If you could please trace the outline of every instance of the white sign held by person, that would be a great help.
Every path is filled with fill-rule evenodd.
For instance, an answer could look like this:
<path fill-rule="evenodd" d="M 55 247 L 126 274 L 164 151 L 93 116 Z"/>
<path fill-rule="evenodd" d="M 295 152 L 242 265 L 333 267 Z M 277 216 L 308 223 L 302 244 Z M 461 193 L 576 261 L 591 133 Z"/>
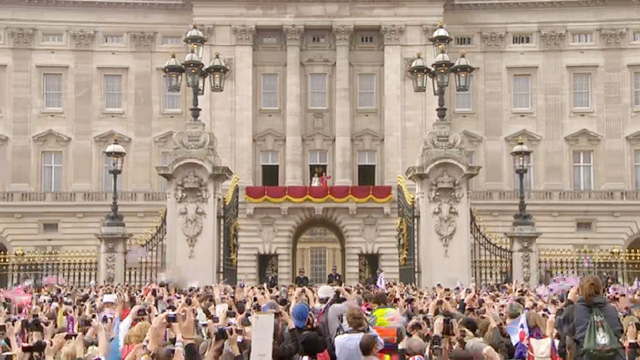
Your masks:
<path fill-rule="evenodd" d="M 274 321 L 275 317 L 273 312 L 266 313 L 257 313 L 252 319 L 252 343 L 250 360 L 271 360 L 272 358 L 273 337 L 274 329 Z"/>
<path fill-rule="evenodd" d="M 144 247 L 140 246 L 132 246 L 127 249 L 126 259 L 128 264 L 131 265 L 135 265 L 139 264 L 140 260 L 141 259 L 146 257 L 150 255 L 149 254 Z"/>

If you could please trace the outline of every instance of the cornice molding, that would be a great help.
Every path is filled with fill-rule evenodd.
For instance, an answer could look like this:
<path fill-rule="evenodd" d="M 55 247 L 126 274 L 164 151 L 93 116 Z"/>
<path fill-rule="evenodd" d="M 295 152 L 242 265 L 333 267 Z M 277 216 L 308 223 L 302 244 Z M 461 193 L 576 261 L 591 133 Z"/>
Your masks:
<path fill-rule="evenodd" d="M 0 0 L 0 4 L 41 7 L 45 6 L 58 7 L 76 7 L 99 8 L 126 8 L 182 10 L 192 10 L 191 0 L 139 0 L 135 1 L 127 0 Z"/>
<path fill-rule="evenodd" d="M 470 131 L 466 130 L 465 130 L 461 132 L 461 133 L 469 145 L 475 146 L 479 144 L 483 141 L 483 137 L 480 135 Z"/>
<path fill-rule="evenodd" d="M 352 141 L 355 146 L 359 146 L 365 149 L 375 150 L 383 141 L 383 136 L 377 132 L 373 130 L 367 128 L 357 133 L 352 136 Z"/>
<path fill-rule="evenodd" d="M 153 141 L 157 144 L 162 147 L 166 145 L 168 142 L 172 140 L 175 132 L 170 130 L 160 134 L 153 137 Z"/>
<path fill-rule="evenodd" d="M 640 0 L 624 0 L 620 1 L 612 0 L 477 0 L 446 0 L 445 8 L 448 10 L 483 10 L 529 8 L 548 8 L 571 7 L 598 6 L 608 5 L 615 2 L 630 3 L 638 3 Z"/>
<path fill-rule="evenodd" d="M 259 133 L 254 136 L 254 141 L 259 148 L 261 149 L 276 150 L 282 147 L 286 139 L 284 135 L 270 128 Z"/>
<path fill-rule="evenodd" d="M 640 143 L 640 131 L 637 131 L 627 136 L 626 137 L 627 141 L 632 145 L 636 145 Z"/>

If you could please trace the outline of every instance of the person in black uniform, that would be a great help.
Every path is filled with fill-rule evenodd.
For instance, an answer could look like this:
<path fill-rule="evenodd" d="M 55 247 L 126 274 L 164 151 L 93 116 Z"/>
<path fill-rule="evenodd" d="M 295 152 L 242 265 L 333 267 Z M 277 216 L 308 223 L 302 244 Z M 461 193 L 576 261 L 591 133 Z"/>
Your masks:
<path fill-rule="evenodd" d="M 328 276 L 327 284 L 330 285 L 337 286 L 341 286 L 343 282 L 342 283 L 342 278 L 340 274 L 337 271 L 337 267 L 333 264 L 332 271 Z"/>
<path fill-rule="evenodd" d="M 267 285 L 269 289 L 273 289 L 273 288 L 277 287 L 278 283 L 278 278 L 270 271 L 268 272 L 267 273 Z"/>
<path fill-rule="evenodd" d="M 309 280 L 307 276 L 305 276 L 305 272 L 304 268 L 300 268 L 299 270 L 299 274 L 295 279 L 295 283 L 297 287 L 307 287 L 309 284 Z"/>

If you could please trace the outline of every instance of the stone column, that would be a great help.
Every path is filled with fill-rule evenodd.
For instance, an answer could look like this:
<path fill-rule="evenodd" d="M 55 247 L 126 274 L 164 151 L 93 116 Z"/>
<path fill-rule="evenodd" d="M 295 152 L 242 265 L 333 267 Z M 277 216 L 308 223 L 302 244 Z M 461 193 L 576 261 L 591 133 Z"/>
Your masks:
<path fill-rule="evenodd" d="M 33 97 L 31 84 L 32 74 L 31 50 L 35 29 L 11 28 L 8 32 L 13 50 L 13 68 L 11 76 L 12 82 L 9 87 L 12 93 L 12 114 L 11 163 L 11 181 L 9 187 L 9 191 L 31 191 L 30 184 L 33 177 L 30 173 L 31 166 L 24 166 L 31 163 L 31 118 Z M 38 165 L 41 159 L 38 157 Z"/>
<path fill-rule="evenodd" d="M 510 239 L 511 249 L 513 251 L 512 266 L 513 281 L 517 281 L 522 284 L 527 284 L 533 287 L 537 286 L 539 282 L 539 273 L 537 256 L 538 252 L 536 242 L 537 238 L 543 233 L 538 232 L 535 226 L 513 226 L 511 230 L 504 234 Z"/>
<path fill-rule="evenodd" d="M 336 131 L 335 150 L 336 157 L 335 180 L 334 184 L 350 186 L 353 182 L 353 178 L 352 174 L 353 164 L 351 137 L 352 118 L 351 114 L 350 69 L 350 41 L 354 26 L 350 25 L 333 25 L 333 32 L 335 37 L 336 53 L 336 106 L 335 127 Z"/>
<path fill-rule="evenodd" d="M 403 74 L 401 46 L 400 42 L 405 29 L 404 25 L 397 25 L 381 25 L 381 31 L 384 41 L 384 151 L 384 184 L 393 186 L 396 183 L 397 177 L 402 171 L 401 155 L 400 132 L 402 107 L 402 82 L 405 78 Z"/>
<path fill-rule="evenodd" d="M 301 39 L 304 29 L 302 26 L 289 25 L 283 27 L 286 37 L 287 54 L 286 77 L 286 135 L 285 158 L 285 186 L 303 185 L 303 164 L 301 125 L 301 109 L 300 105 L 301 99 L 300 76 L 300 49 Z"/>
<path fill-rule="evenodd" d="M 220 242 L 217 217 L 219 209 L 218 199 L 222 182 L 232 177 L 230 169 L 220 165 L 220 159 L 216 152 L 216 140 L 213 133 L 205 131 L 203 122 L 188 122 L 186 131 L 177 132 L 174 138 L 174 150 L 169 154 L 169 165 L 156 167 L 157 173 L 168 180 L 167 191 L 170 199 L 167 203 L 167 277 L 174 281 L 182 282 L 187 286 L 201 286 L 217 282 L 217 273 L 220 262 Z"/>
<path fill-rule="evenodd" d="M 130 236 L 124 226 L 110 226 L 103 224 L 101 228 L 101 232 L 98 236 L 100 243 L 98 284 L 122 284 L 125 280 L 125 260 L 127 245 L 127 241 Z"/>
<path fill-rule="evenodd" d="M 242 25 L 244 26 L 232 26 L 232 30 L 235 35 L 234 83 L 235 87 L 235 125 L 236 129 L 235 150 L 235 157 L 234 169 L 239 178 L 240 185 L 247 186 L 253 185 L 254 175 L 254 157 L 249 152 L 253 144 L 253 106 L 254 102 L 249 100 L 254 98 L 253 89 L 253 42 L 255 31 L 255 26 Z"/>

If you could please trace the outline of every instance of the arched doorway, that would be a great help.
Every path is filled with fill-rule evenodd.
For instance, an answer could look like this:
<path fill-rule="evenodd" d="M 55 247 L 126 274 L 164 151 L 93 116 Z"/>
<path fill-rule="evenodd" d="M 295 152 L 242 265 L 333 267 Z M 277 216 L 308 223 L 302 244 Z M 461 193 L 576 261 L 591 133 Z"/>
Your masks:
<path fill-rule="evenodd" d="M 298 269 L 305 268 L 305 275 L 308 276 L 310 284 L 320 285 L 327 283 L 327 276 L 331 271 L 334 264 L 337 268 L 338 273 L 342 274 L 345 280 L 345 257 L 344 238 L 342 233 L 336 225 L 330 222 L 321 220 L 315 220 L 304 224 L 299 227 L 294 234 L 293 240 L 292 259 L 292 282 L 298 274 Z"/>

